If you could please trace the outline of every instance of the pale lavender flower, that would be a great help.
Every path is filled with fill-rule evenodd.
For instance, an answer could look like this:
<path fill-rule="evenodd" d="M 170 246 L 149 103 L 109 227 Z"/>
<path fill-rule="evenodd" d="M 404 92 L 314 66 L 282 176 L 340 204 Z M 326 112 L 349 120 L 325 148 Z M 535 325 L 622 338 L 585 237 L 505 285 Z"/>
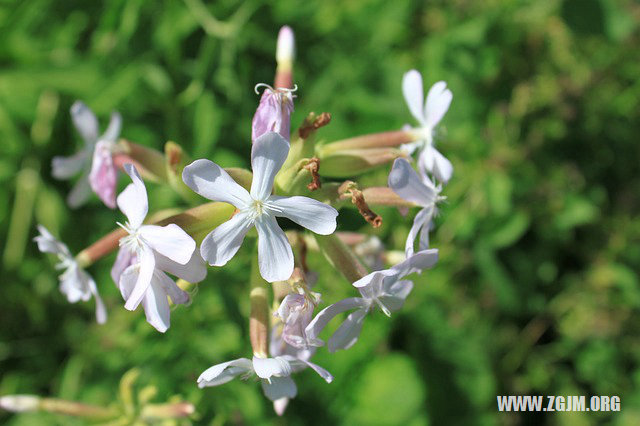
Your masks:
<path fill-rule="evenodd" d="M 310 198 L 299 196 L 287 197 L 271 195 L 275 176 L 286 160 L 289 150 L 289 143 L 277 133 L 269 132 L 256 139 L 252 146 L 251 158 L 253 173 L 252 187 L 249 192 L 235 182 L 223 168 L 208 160 L 203 159 L 197 160 L 186 167 L 183 172 L 183 181 L 195 192 L 210 200 L 227 202 L 235 206 L 238 210 L 230 220 L 220 225 L 205 237 L 201 246 L 201 256 L 213 266 L 223 266 L 237 253 L 248 231 L 255 226 L 258 234 L 258 253 L 260 273 L 264 279 L 270 282 L 287 280 L 293 272 L 294 260 L 291 246 L 285 234 L 276 221 L 276 217 L 285 217 L 302 226 L 318 234 L 327 235 L 334 232 L 338 213 L 333 207 Z"/>
<path fill-rule="evenodd" d="M 206 268 L 203 261 L 197 253 L 195 241 L 175 223 L 161 227 L 156 225 L 142 225 L 149 209 L 145 185 L 134 166 L 126 163 L 124 168 L 133 181 L 117 198 L 118 207 L 127 217 L 126 225 L 118 224 L 130 234 L 120 240 L 120 249 L 112 271 L 112 275 L 126 301 L 125 308 L 134 311 L 141 302 L 148 322 L 160 332 L 166 331 L 170 325 L 170 309 L 167 297 L 171 298 L 174 304 L 188 303 L 189 297 L 165 272 L 175 275 L 190 282 L 198 282 L 205 278 Z"/>
<path fill-rule="evenodd" d="M 434 146 L 433 137 L 435 127 L 441 120 L 449 108 L 452 100 L 452 94 L 444 81 L 437 82 L 430 88 L 425 102 L 423 95 L 423 84 L 421 74 L 416 70 L 411 70 L 403 76 L 402 88 L 404 96 L 410 111 L 421 126 L 421 140 L 416 144 L 409 144 L 405 147 L 410 153 L 417 147 L 421 148 L 418 160 L 418 164 L 422 173 L 432 173 L 440 182 L 447 183 L 453 172 L 452 164 Z"/>
<path fill-rule="evenodd" d="M 112 113 L 110 122 L 104 134 L 98 136 L 98 122 L 93 112 L 82 101 L 76 101 L 71 108 L 71 114 L 74 125 L 84 141 L 85 147 L 71 157 L 54 157 L 52 161 L 52 174 L 54 178 L 62 180 L 69 179 L 80 173 L 82 174 L 67 198 L 67 202 L 73 209 L 85 203 L 92 188 L 108 207 L 115 208 L 115 169 L 112 161 L 109 163 L 111 157 L 110 152 L 118 137 L 121 129 L 121 115 L 116 112 Z M 109 151 L 109 161 L 106 157 L 106 151 Z M 97 145 L 101 146 L 99 150 L 95 150 Z"/>
<path fill-rule="evenodd" d="M 59 241 L 42 225 L 38 225 L 39 235 L 33 238 L 41 252 L 52 253 L 56 255 L 61 262 L 55 267 L 64 271 L 60 276 L 60 290 L 67 298 L 70 303 L 75 303 L 81 300 L 86 302 L 93 296 L 96 302 L 96 321 L 101 324 L 106 323 L 107 317 L 106 309 L 103 302 L 98 293 L 96 284 L 92 277 L 82 268 L 78 264 L 66 245 Z"/>
<path fill-rule="evenodd" d="M 419 237 L 419 250 L 423 250 L 429 247 L 429 232 L 433 225 L 432 224 L 433 219 L 437 213 L 437 203 L 446 198 L 440 195 L 441 185 L 436 186 L 427 176 L 420 177 L 411 166 L 407 160 L 399 158 L 395 160 L 391 171 L 388 178 L 388 185 L 393 191 L 405 200 L 413 202 L 422 208 L 415 217 L 406 242 L 405 249 L 406 256 L 411 256 L 414 252 L 415 239 Z"/>
<path fill-rule="evenodd" d="M 309 367 L 318 373 L 327 383 L 331 383 L 333 376 L 327 371 L 321 367 L 308 361 L 298 359 L 292 356 L 286 355 L 272 358 L 261 358 L 254 356 L 252 360 L 242 358 L 212 366 L 201 374 L 197 380 L 198 386 L 201 388 L 220 385 L 228 382 L 239 376 L 243 379 L 247 379 L 255 375 L 260 378 L 263 391 L 266 397 L 273 401 L 277 401 L 286 398 L 290 399 L 296 396 L 297 388 L 290 374 Z"/>
<path fill-rule="evenodd" d="M 283 324 L 282 337 L 285 342 L 293 347 L 303 349 L 309 346 L 317 346 L 317 342 L 309 340 L 306 334 L 305 329 L 312 319 L 313 315 L 313 311 L 320 301 L 320 294 L 312 292 L 308 294 L 289 293 L 282 301 L 278 310 L 273 314 L 279 317 Z"/>
<path fill-rule="evenodd" d="M 407 275 L 414 272 L 420 272 L 424 269 L 432 267 L 438 260 L 438 249 L 429 249 L 417 253 L 389 269 L 373 272 L 352 284 L 359 290 L 361 297 L 348 298 L 331 305 L 320 311 L 307 327 L 305 331 L 309 339 L 316 339 L 319 334 L 332 319 L 339 314 L 348 311 L 353 311 L 340 326 L 331 337 L 328 342 L 328 351 L 333 352 L 340 349 L 348 349 L 357 342 L 365 317 L 377 306 L 388 316 L 397 311 L 403 306 L 406 298 L 413 288 L 412 281 L 402 279 Z"/>
<path fill-rule="evenodd" d="M 293 96 L 293 92 L 297 89 L 279 88 L 273 88 L 265 83 L 261 83 L 255 86 L 256 95 L 259 87 L 265 87 L 258 107 L 252 121 L 252 141 L 269 132 L 275 132 L 280 134 L 287 142 L 290 138 L 290 127 L 291 115 L 294 111 Z"/>

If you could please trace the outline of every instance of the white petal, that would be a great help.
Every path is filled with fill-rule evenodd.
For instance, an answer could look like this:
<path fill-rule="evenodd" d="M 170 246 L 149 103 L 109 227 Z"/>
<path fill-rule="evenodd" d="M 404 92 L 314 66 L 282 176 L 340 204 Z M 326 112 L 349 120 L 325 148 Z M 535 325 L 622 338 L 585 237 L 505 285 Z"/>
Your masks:
<path fill-rule="evenodd" d="M 147 321 L 150 324 L 160 332 L 164 333 L 170 326 L 170 308 L 166 293 L 161 285 L 157 281 L 158 276 L 153 275 L 151 284 L 145 293 L 141 303 L 142 303 Z"/>
<path fill-rule="evenodd" d="M 273 403 L 274 410 L 278 416 L 282 416 L 284 413 L 287 407 L 290 400 L 290 399 L 286 397 L 281 397 L 283 398 L 276 399 Z"/>
<path fill-rule="evenodd" d="M 432 205 L 435 202 L 437 194 L 434 188 L 426 185 L 421 179 L 406 159 L 399 158 L 394 161 L 393 166 L 388 178 L 388 185 L 394 192 L 404 199 L 415 203 L 424 207 Z"/>
<path fill-rule="evenodd" d="M 209 368 L 202 373 L 197 380 L 197 382 L 200 388 L 220 385 L 229 382 L 238 375 L 253 371 L 252 362 L 246 358 L 238 359 L 215 365 Z"/>
<path fill-rule="evenodd" d="M 318 365 L 302 359 L 298 359 L 290 355 L 285 355 L 283 358 L 287 359 L 290 363 L 293 368 L 299 371 L 300 367 L 309 367 L 321 376 L 327 383 L 331 383 L 333 380 L 333 376 L 326 370 Z M 298 367 L 298 369 L 295 368 Z"/>
<path fill-rule="evenodd" d="M 96 319 L 99 324 L 104 324 L 107 320 L 107 313 L 106 308 L 98 292 L 96 283 L 87 273 L 88 279 L 88 285 L 90 290 L 94 297 L 96 306 L 95 311 Z"/>
<path fill-rule="evenodd" d="M 366 307 L 366 301 L 361 298 L 354 298 L 347 298 L 329 306 L 320 311 L 308 325 L 304 331 L 309 339 L 316 339 L 317 337 L 330 321 L 337 315 L 343 312 L 354 309 Z"/>
<path fill-rule="evenodd" d="M 111 115 L 110 121 L 108 126 L 101 138 L 105 140 L 115 142 L 119 137 L 121 131 L 122 123 L 122 118 L 119 112 L 113 112 Z"/>
<path fill-rule="evenodd" d="M 268 379 L 274 376 L 278 377 L 289 376 L 292 372 L 292 368 L 288 360 L 282 357 L 268 358 L 262 358 L 254 356 L 252 361 L 253 363 L 253 368 L 257 376 L 264 379 Z"/>
<path fill-rule="evenodd" d="M 211 266 L 223 266 L 237 253 L 243 241 L 246 234 L 253 225 L 247 214 L 241 212 L 236 214 L 229 220 L 216 228 L 206 236 L 202 242 L 200 251 L 203 259 L 208 262 Z"/>
<path fill-rule="evenodd" d="M 135 258 L 135 254 L 130 251 L 126 246 L 122 246 L 119 250 L 115 261 L 113 266 L 111 270 L 111 276 L 115 284 L 118 285 L 121 275 L 124 271 L 126 269 L 134 263 L 138 263 Z"/>
<path fill-rule="evenodd" d="M 425 106 L 426 124 L 432 128 L 438 124 L 449 108 L 452 100 L 452 92 L 446 88 L 446 83 L 443 81 L 439 81 L 432 86 L 429 91 L 426 99 Z"/>
<path fill-rule="evenodd" d="M 151 247 L 155 251 L 182 265 L 186 264 L 190 259 L 196 247 L 195 241 L 181 228 L 175 224 L 169 224 L 165 226 L 149 225 L 144 225 L 139 228 L 140 234 Z"/>
<path fill-rule="evenodd" d="M 126 187 L 117 197 L 117 204 L 120 209 L 127 217 L 130 225 L 135 229 L 139 228 L 147 214 L 148 210 L 148 199 L 145 185 L 133 164 L 124 164 L 125 171 L 131 178 L 133 182 Z"/>
<path fill-rule="evenodd" d="M 423 84 L 421 74 L 416 70 L 411 70 L 404 74 L 402 84 L 402 89 L 404 97 L 412 115 L 414 116 L 419 123 L 423 124 L 425 119 L 424 117 L 423 104 L 424 97 L 423 92 Z"/>
<path fill-rule="evenodd" d="M 401 281 L 396 281 L 386 290 L 389 295 L 393 297 L 399 298 L 403 300 L 407 298 L 413 288 L 413 282 L 408 280 L 399 280 Z"/>
<path fill-rule="evenodd" d="M 69 157 L 56 156 L 52 160 L 51 166 L 52 168 L 52 176 L 57 179 L 61 180 L 65 180 L 70 178 L 81 172 L 85 168 L 88 158 L 88 154 L 87 150 L 82 150 Z"/>
<path fill-rule="evenodd" d="M 442 155 L 439 151 L 432 147 L 433 157 L 433 173 L 437 180 L 445 184 L 449 181 L 453 173 L 453 167 L 450 161 Z"/>
<path fill-rule="evenodd" d="M 294 398 L 297 394 L 297 388 L 294 381 L 291 377 L 272 377 L 269 382 L 265 380 L 262 380 L 262 386 L 265 396 L 271 400 L 274 401 L 284 398 Z"/>
<path fill-rule="evenodd" d="M 176 283 L 169 277 L 165 273 L 161 271 L 156 270 L 154 273 L 154 281 L 157 285 L 161 287 L 165 295 L 165 299 L 167 295 L 174 304 L 185 304 L 189 302 L 190 298 L 188 293 L 178 287 Z"/>
<path fill-rule="evenodd" d="M 287 157 L 289 150 L 289 142 L 276 132 L 268 132 L 256 139 L 252 146 L 251 160 L 253 173 L 253 179 L 250 193 L 253 198 L 259 200 L 266 200 L 271 193 L 275 176 L 282 166 Z"/>
<path fill-rule="evenodd" d="M 68 205 L 72 208 L 78 208 L 86 202 L 89 197 L 91 193 L 91 189 L 88 178 L 88 172 L 83 173 L 70 192 L 67 197 L 67 201 Z"/>
<path fill-rule="evenodd" d="M 126 268 L 120 275 L 119 280 L 117 284 L 123 297 L 126 301 L 130 296 L 134 288 L 139 275 L 140 268 L 139 264 L 134 264 Z"/>
<path fill-rule="evenodd" d="M 299 196 L 285 197 L 273 196 L 269 198 L 269 205 L 276 207 L 273 212 L 274 216 L 285 217 L 317 234 L 326 235 L 332 234 L 335 230 L 337 225 L 336 218 L 339 212 L 334 208 L 326 204 L 308 197 Z"/>
<path fill-rule="evenodd" d="M 80 101 L 76 101 L 71 108 L 71 114 L 74 125 L 86 143 L 92 145 L 97 141 L 98 135 L 98 122 L 96 117 L 89 107 Z"/>
<path fill-rule="evenodd" d="M 240 209 L 244 208 L 252 202 L 248 192 L 234 181 L 225 170 L 213 162 L 205 159 L 199 159 L 184 168 L 182 175 L 183 180 L 185 184 L 198 194 L 210 200 L 226 202 Z"/>
<path fill-rule="evenodd" d="M 183 265 L 173 261 L 166 257 L 156 252 L 156 268 L 181 278 L 191 283 L 196 283 L 202 281 L 206 276 L 207 271 L 205 262 L 202 258 L 198 249 L 195 249 L 191 258 L 187 264 Z"/>
<path fill-rule="evenodd" d="M 438 262 L 438 249 L 427 249 L 418 252 L 408 258 L 404 261 L 391 268 L 391 271 L 393 271 L 401 278 L 409 274 L 433 267 Z"/>
<path fill-rule="evenodd" d="M 419 233 L 421 237 L 421 244 L 424 240 L 422 238 L 426 233 L 426 237 L 428 240 L 429 227 L 432 215 L 433 209 L 432 207 L 427 207 L 420 210 L 416 215 L 406 241 L 405 248 L 405 252 L 406 256 L 410 256 L 414 254 L 415 241 Z"/>
<path fill-rule="evenodd" d="M 294 264 L 294 260 L 291 246 L 285 234 L 277 223 L 275 218 L 267 215 L 262 215 L 255 223 L 258 234 L 258 257 L 260 273 L 265 280 L 269 282 L 282 281 L 287 280 L 293 272 Z"/>
<path fill-rule="evenodd" d="M 41 235 L 36 236 L 34 240 L 37 244 L 40 252 L 47 253 L 51 253 L 60 255 L 71 260 L 72 256 L 68 249 L 66 245 L 56 239 L 45 227 L 41 225 L 37 225 L 37 228 Z"/>
<path fill-rule="evenodd" d="M 143 298 L 151 283 L 151 281 L 155 267 L 155 258 L 153 252 L 150 247 L 143 245 L 140 253 L 138 257 L 139 263 L 139 268 L 138 277 L 135 285 L 125 304 L 125 308 L 129 310 L 135 310 Z"/>
<path fill-rule="evenodd" d="M 360 309 L 352 313 L 351 313 L 331 337 L 328 342 L 328 348 L 329 352 L 334 352 L 340 349 L 348 349 L 356 343 L 360 334 L 364 320 L 367 314 L 367 310 L 363 309 Z"/>

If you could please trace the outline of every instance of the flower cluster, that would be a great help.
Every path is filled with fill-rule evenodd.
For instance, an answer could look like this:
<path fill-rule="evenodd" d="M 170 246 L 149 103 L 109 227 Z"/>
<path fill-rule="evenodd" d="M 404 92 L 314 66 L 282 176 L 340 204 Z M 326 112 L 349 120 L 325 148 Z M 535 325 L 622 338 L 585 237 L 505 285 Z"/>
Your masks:
<path fill-rule="evenodd" d="M 328 352 L 348 349 L 358 342 L 366 318 L 379 310 L 388 317 L 402 308 L 414 285 L 410 277 L 436 265 L 439 251 L 429 245 L 443 185 L 450 180 L 453 170 L 451 163 L 434 147 L 435 129 L 451 104 L 452 94 L 441 81 L 430 89 L 423 106 L 422 76 L 414 69 L 403 76 L 402 91 L 412 114 L 420 126 L 326 143 L 316 135 L 330 120 L 330 114 L 309 114 L 297 130 L 291 133 L 291 117 L 294 109 L 293 58 L 293 32 L 286 26 L 280 33 L 276 58 L 278 63 L 274 87 L 261 83 L 254 88 L 265 87 L 252 122 L 250 170 L 226 168 L 205 158 L 187 162 L 179 146 L 168 142 L 164 154 L 119 138 L 121 119 L 116 112 L 103 136 L 98 136 L 97 120 L 87 106 L 78 101 L 70 108 L 74 123 L 85 142 L 85 149 L 71 158 L 53 158 L 53 177 L 67 178 L 80 171 L 84 172 L 68 199 L 73 208 L 85 201 L 90 187 L 108 207 L 118 208 L 126 218 L 117 229 L 75 256 L 43 227 L 35 239 L 41 251 L 57 254 L 63 271 L 60 287 L 71 303 L 95 297 L 97 322 L 106 322 L 106 311 L 93 280 L 84 269 L 103 256 L 118 249 L 110 275 L 123 297 L 125 309 L 135 311 L 141 304 L 150 325 L 162 333 L 169 329 L 171 305 L 184 305 L 190 301 L 189 286 L 205 280 L 209 266 L 219 268 L 230 262 L 243 246 L 258 249 L 250 276 L 250 337 L 253 356 L 220 363 L 205 370 L 196 381 L 200 387 L 219 386 L 237 377 L 244 379 L 255 376 L 260 379 L 265 396 L 272 401 L 279 416 L 298 391 L 291 375 L 309 367 L 330 384 L 334 376 L 309 360 L 325 343 L 321 335 L 333 318 L 349 312 L 327 341 Z M 392 205 L 402 210 L 417 208 L 402 254 L 387 250 L 380 239 L 359 233 L 336 232 L 340 208 L 354 208 L 374 227 L 380 226 L 383 219 L 372 210 L 377 205 Z M 323 294 L 323 277 L 308 268 L 306 259 L 320 253 L 347 279 L 354 296 L 331 303 L 314 313 L 332 294 Z M 193 206 L 177 214 L 151 214 L 144 178 L 149 177 L 172 188 Z M 387 167 L 386 181 L 379 187 L 361 187 L 356 179 L 363 173 Z M 116 196 L 118 168 L 126 173 L 132 181 Z M 338 177 L 350 177 L 344 181 L 334 180 Z"/>

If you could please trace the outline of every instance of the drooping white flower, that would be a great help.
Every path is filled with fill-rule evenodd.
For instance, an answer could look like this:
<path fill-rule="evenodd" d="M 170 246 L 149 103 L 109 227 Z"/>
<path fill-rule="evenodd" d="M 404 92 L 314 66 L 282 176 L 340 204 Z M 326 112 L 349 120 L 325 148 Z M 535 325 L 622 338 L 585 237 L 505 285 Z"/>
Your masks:
<path fill-rule="evenodd" d="M 197 253 L 195 241 L 175 223 L 164 226 L 142 225 L 149 209 L 145 184 L 132 164 L 125 164 L 124 169 L 133 181 L 117 198 L 118 207 L 126 215 L 128 220 L 124 225 L 118 224 L 130 234 L 120 239 L 120 249 L 111 275 L 118 285 L 125 300 L 125 309 L 134 310 L 142 303 L 149 323 L 162 333 L 170 326 L 170 308 L 167 296 L 176 304 L 188 303 L 189 295 L 179 288 L 165 271 L 191 282 L 201 281 L 207 275 L 204 263 Z"/>
<path fill-rule="evenodd" d="M 438 260 L 438 249 L 429 249 L 417 253 L 389 269 L 373 272 L 352 284 L 359 290 L 361 297 L 348 298 L 331 305 L 320 311 L 307 327 L 305 331 L 309 339 L 316 339 L 319 334 L 336 315 L 348 311 L 353 311 L 333 334 L 328 342 L 328 351 L 333 352 L 340 349 L 348 349 L 357 342 L 365 317 L 377 306 L 388 316 L 397 311 L 402 307 L 406 298 L 413 288 L 412 281 L 402 279 L 407 275 L 432 267 Z"/>
<path fill-rule="evenodd" d="M 96 302 L 96 321 L 101 324 L 106 323 L 107 317 L 106 309 L 103 302 L 98 293 L 96 283 L 90 275 L 80 267 L 66 245 L 59 241 L 42 225 L 38 225 L 38 230 L 41 234 L 33 238 L 41 252 L 52 253 L 56 255 L 61 262 L 55 267 L 64 271 L 60 276 L 60 291 L 67 296 L 69 303 L 75 303 L 81 300 L 88 301 L 93 294 Z"/>
<path fill-rule="evenodd" d="M 54 157 L 52 161 L 52 174 L 55 179 L 68 180 L 81 172 L 81 176 L 66 199 L 68 203 L 72 208 L 78 207 L 86 202 L 92 188 L 101 199 L 111 208 L 115 208 L 115 168 L 111 159 L 111 150 L 120 134 L 122 120 L 119 113 L 113 112 L 107 129 L 100 137 L 98 133 L 98 120 L 90 108 L 80 101 L 76 101 L 71 108 L 71 114 L 74 125 L 85 143 L 85 147 L 71 157 Z M 96 151 L 96 143 L 101 147 Z"/>
<path fill-rule="evenodd" d="M 403 77 L 402 88 L 405 99 L 411 113 L 416 119 L 421 127 L 422 138 L 418 144 L 409 144 L 405 147 L 410 153 L 419 146 L 421 150 L 417 161 L 422 173 L 432 173 L 440 182 L 447 183 L 453 172 L 453 165 L 434 147 L 433 138 L 435 126 L 439 123 L 449 108 L 452 100 L 452 94 L 444 81 L 437 82 L 430 88 L 425 102 L 423 95 L 423 84 L 421 74 L 416 70 L 409 70 Z"/>
<path fill-rule="evenodd" d="M 252 360 L 242 358 L 212 366 L 201 374 L 197 380 L 198 386 L 201 388 L 220 385 L 228 382 L 240 375 L 243 380 L 255 376 L 261 379 L 261 383 L 265 396 L 272 401 L 295 397 L 297 393 L 297 388 L 291 374 L 309 367 L 319 374 L 327 383 L 331 383 L 333 376 L 323 368 L 309 361 L 301 360 L 289 355 L 285 355 L 272 358 L 261 358 L 254 356 Z"/>
<path fill-rule="evenodd" d="M 281 135 L 270 131 L 254 141 L 251 156 L 253 179 L 250 193 L 236 183 L 223 168 L 208 160 L 203 159 L 197 160 L 186 167 L 183 172 L 183 180 L 192 190 L 210 200 L 227 202 L 235 206 L 237 211 L 230 220 L 220 225 L 205 237 L 201 246 L 201 256 L 213 266 L 223 266 L 237 253 L 247 232 L 255 225 L 258 235 L 258 252 L 260 273 L 264 279 L 270 282 L 287 280 L 293 272 L 294 260 L 290 244 L 285 234 L 276 221 L 276 217 L 285 217 L 302 226 L 318 234 L 327 235 L 334 232 L 338 213 L 333 207 L 310 198 L 299 196 L 287 197 L 272 195 L 274 178 L 288 156 L 289 144 Z"/>
<path fill-rule="evenodd" d="M 278 309 L 274 314 L 283 322 L 282 335 L 283 340 L 288 344 L 296 348 L 303 349 L 314 345 L 315 341 L 309 341 L 305 331 L 305 329 L 312 319 L 313 315 L 313 311 L 320 301 L 320 294 L 312 292 L 302 293 L 290 293 L 283 299 Z"/>
<path fill-rule="evenodd" d="M 413 202 L 422 208 L 415 217 L 406 242 L 405 249 L 406 256 L 411 256 L 414 252 L 415 241 L 419 234 L 419 250 L 423 250 L 429 248 L 429 232 L 432 227 L 432 221 L 437 213 L 437 203 L 445 199 L 445 197 L 440 196 L 441 186 L 435 184 L 425 176 L 421 178 L 411 166 L 407 160 L 399 158 L 395 160 L 391 171 L 388 178 L 388 185 L 393 191 L 405 200 Z"/>

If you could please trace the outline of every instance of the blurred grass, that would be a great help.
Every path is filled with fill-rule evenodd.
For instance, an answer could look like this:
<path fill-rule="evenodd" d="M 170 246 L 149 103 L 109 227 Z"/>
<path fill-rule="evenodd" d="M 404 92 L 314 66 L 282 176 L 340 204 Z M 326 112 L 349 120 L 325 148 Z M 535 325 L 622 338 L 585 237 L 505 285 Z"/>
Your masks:
<path fill-rule="evenodd" d="M 0 2 L 0 233 L 3 249 L 0 343 L 0 393 L 37 393 L 104 404 L 113 400 L 121 374 L 139 365 L 144 381 L 157 386 L 162 397 L 178 394 L 196 404 L 202 424 L 556 424 L 585 425 L 597 422 L 624 425 L 640 424 L 639 322 L 640 208 L 640 53 L 640 7 L 633 0 L 469 1 L 380 1 L 271 2 L 224 0 L 203 6 L 198 0 L 146 2 L 139 0 L 99 2 L 36 0 Z M 51 260 L 40 255 L 30 240 L 34 235 L 33 221 L 43 223 L 77 252 L 114 226 L 121 214 L 106 210 L 97 200 L 70 214 L 63 202 L 70 185 L 50 178 L 50 158 L 73 153 L 80 143 L 67 114 L 73 100 L 82 99 L 105 121 L 113 108 L 124 115 L 123 137 L 157 148 L 172 139 L 194 154 L 231 166 L 247 166 L 251 118 L 258 101 L 252 86 L 273 79 L 275 36 L 283 23 L 296 30 L 298 50 L 295 79 L 299 87 L 294 124 L 311 111 L 331 111 L 334 120 L 321 133 L 327 140 L 398 128 L 411 119 L 400 92 L 401 75 L 411 67 L 421 70 L 427 84 L 446 79 L 455 96 L 445 121 L 439 148 L 456 166 L 432 243 L 442 252 L 438 266 L 415 280 L 416 287 L 404 310 L 391 320 L 376 314 L 366 322 L 360 342 L 351 350 L 332 355 L 321 349 L 315 360 L 337 376 L 330 386 L 307 371 L 295 377 L 300 391 L 284 418 L 277 420 L 257 384 L 236 382 L 203 391 L 194 386 L 197 375 L 208 366 L 249 353 L 246 325 L 249 252 L 245 250 L 225 268 L 216 269 L 199 287 L 191 307 L 176 309 L 166 336 L 150 328 L 141 312 L 127 313 L 108 273 L 113 256 L 91 268 L 109 307 L 110 322 L 102 328 L 93 323 L 93 303 L 69 306 L 59 292 Z M 620 395 L 622 413 L 496 413 L 495 394 Z M 319 288 L 329 303 L 352 294 L 352 289 L 320 260 L 312 265 L 322 273 Z M 400 248 L 411 224 L 392 209 L 381 209 L 386 224 L 375 233 Z M 69 418 L 41 414 L 14 416 L 0 413 L 0 421 L 13 425 L 70 424 Z M 151 188 L 151 204 L 158 209 L 180 202 L 165 189 Z M 346 211 L 339 222 L 344 229 L 366 229 L 357 216 Z M 368 182 L 384 183 L 384 171 L 365 177 Z"/>

